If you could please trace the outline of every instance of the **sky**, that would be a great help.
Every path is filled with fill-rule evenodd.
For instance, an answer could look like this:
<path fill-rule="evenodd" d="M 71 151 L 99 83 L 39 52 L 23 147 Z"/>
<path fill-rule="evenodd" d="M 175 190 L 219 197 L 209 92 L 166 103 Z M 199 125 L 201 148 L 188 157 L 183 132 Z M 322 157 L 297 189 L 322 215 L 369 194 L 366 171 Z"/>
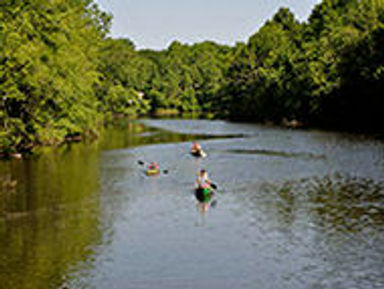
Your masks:
<path fill-rule="evenodd" d="M 119 37 L 128 38 L 133 41 L 138 49 L 145 48 L 159 50 L 167 48 L 175 40 L 190 44 L 210 40 L 222 44 L 234 45 L 236 42 L 245 41 L 253 34 L 269 19 L 274 15 L 281 6 L 289 7 L 300 21 L 306 20 L 314 6 L 320 0 L 199 0 L 96 0 L 102 9 L 113 14 L 113 22 L 111 32 L 111 37 Z"/>

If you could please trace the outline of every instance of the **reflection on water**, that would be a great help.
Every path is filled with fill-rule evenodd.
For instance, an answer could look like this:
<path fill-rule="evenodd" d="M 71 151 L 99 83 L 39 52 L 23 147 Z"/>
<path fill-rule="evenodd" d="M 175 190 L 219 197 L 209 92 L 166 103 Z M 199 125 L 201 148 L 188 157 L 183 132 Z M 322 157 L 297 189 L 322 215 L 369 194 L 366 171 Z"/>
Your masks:
<path fill-rule="evenodd" d="M 297 153 L 293 152 L 278 151 L 262 149 L 251 149 L 253 150 L 247 149 L 230 149 L 223 152 L 242 154 L 250 155 L 255 154 L 280 157 L 293 158 L 310 158 L 314 159 L 319 158 L 325 158 L 325 156 L 323 155 L 316 155 L 309 153 L 301 152 Z"/>
<path fill-rule="evenodd" d="M 97 143 L 67 145 L 47 151 L 38 157 L 23 161 L 15 160 L 0 163 L 0 288 L 230 288 L 384 288 L 384 244 L 384 143 L 375 140 L 318 131 L 291 131 L 246 124 L 234 124 L 216 121 L 147 120 L 141 123 L 121 122 L 119 127 L 109 127 Z M 218 186 L 215 201 L 219 204 L 206 210 L 197 207 L 193 190 L 196 173 L 202 168 L 208 169 L 211 178 Z M 170 173 L 150 178 L 143 173 L 143 167 L 136 164 L 139 159 L 157 162 Z M 210 157 L 196 160 L 189 155 L 190 141 L 198 137 Z"/>
<path fill-rule="evenodd" d="M 70 268 L 77 265 L 88 266 L 90 256 L 96 254 L 97 248 L 101 241 L 101 233 L 98 228 L 100 223 L 99 216 L 100 205 L 98 197 L 98 161 L 92 147 L 87 153 L 80 147 L 74 147 L 69 154 L 48 154 L 38 160 L 31 160 L 20 162 L 8 162 L 3 164 L 6 168 L 18 182 L 14 190 L 1 192 L 0 223 L 0 276 L 1 288 L 59 288 L 70 276 Z M 89 165 L 86 170 L 80 165 L 85 163 Z"/>
<path fill-rule="evenodd" d="M 48 148 L 38 157 L 22 161 L 16 160 L 0 163 L 1 182 L 0 196 L 0 288 L 58 288 L 67 284 L 71 278 L 73 271 L 86 271 L 92 268 L 95 259 L 100 252 L 100 247 L 105 241 L 103 237 L 107 230 L 100 219 L 102 212 L 100 182 L 100 151 L 107 149 L 115 149 L 156 143 L 185 141 L 195 138 L 192 136 L 175 134 L 145 127 L 139 123 L 121 122 L 120 127 L 115 125 L 105 131 L 100 141 L 87 144 L 68 144 L 55 149 Z"/>
<path fill-rule="evenodd" d="M 331 176 L 308 178 L 288 181 L 281 184 L 273 183 L 258 183 L 245 188 L 237 197 L 244 205 L 245 210 L 252 216 L 248 230 L 253 231 L 255 226 L 262 230 L 263 239 L 276 244 L 276 249 L 288 258 L 296 257 L 303 258 L 311 258 L 311 260 L 294 262 L 298 266 L 295 271 L 288 274 L 290 278 L 296 278 L 301 281 L 319 288 L 381 288 L 384 283 L 383 271 L 384 235 L 384 183 L 367 178 L 348 177 L 336 174 Z M 300 252 L 294 252 L 300 247 Z"/>
<path fill-rule="evenodd" d="M 282 184 L 274 184 L 263 183 L 247 189 L 246 192 L 253 192 L 245 197 L 242 193 L 240 196 L 244 197 L 247 203 L 256 202 L 255 206 L 260 206 L 260 201 L 262 200 L 269 204 L 272 202 L 276 210 L 274 215 L 275 219 L 280 217 L 283 226 L 292 224 L 298 211 L 302 212 L 306 210 L 306 215 L 312 217 L 316 222 L 316 226 L 323 227 L 332 227 L 332 229 L 344 231 L 355 231 L 368 226 L 379 227 L 384 226 L 384 183 L 375 181 L 371 179 L 336 175 L 320 178 L 318 177 L 288 181 Z"/>
<path fill-rule="evenodd" d="M 322 224 L 326 223 L 331 224 L 335 229 L 346 230 L 357 230 L 371 226 L 384 226 L 384 209 L 382 206 L 384 203 L 384 184 L 367 178 L 347 178 L 338 176 L 333 179 L 328 177 L 320 181 L 315 178 L 314 183 L 308 192 L 311 200 L 314 204 L 320 204 L 316 209 Z"/>

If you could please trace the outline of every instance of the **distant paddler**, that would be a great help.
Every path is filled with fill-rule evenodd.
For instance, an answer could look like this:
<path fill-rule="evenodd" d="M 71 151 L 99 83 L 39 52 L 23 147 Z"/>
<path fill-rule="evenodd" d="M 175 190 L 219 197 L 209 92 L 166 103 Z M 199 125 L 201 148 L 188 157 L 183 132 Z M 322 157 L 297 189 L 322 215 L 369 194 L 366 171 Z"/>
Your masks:
<path fill-rule="evenodd" d="M 190 153 L 192 153 L 190 154 L 196 157 L 201 157 L 203 158 L 207 156 L 207 155 L 203 150 L 201 146 L 198 142 L 194 141 L 192 145 Z"/>
<path fill-rule="evenodd" d="M 147 167 L 145 172 L 147 176 L 156 176 L 160 174 L 161 172 L 160 166 L 157 162 L 153 161 L 149 163 L 142 160 L 138 160 L 138 164 L 141 166 L 145 166 L 146 163 L 148 163 Z M 162 170 L 163 174 L 168 174 L 168 170 L 167 169 L 163 169 L 165 170 Z"/>
<path fill-rule="evenodd" d="M 158 175 L 160 172 L 160 168 L 159 164 L 155 162 L 152 162 L 148 165 L 146 173 L 149 176 Z"/>

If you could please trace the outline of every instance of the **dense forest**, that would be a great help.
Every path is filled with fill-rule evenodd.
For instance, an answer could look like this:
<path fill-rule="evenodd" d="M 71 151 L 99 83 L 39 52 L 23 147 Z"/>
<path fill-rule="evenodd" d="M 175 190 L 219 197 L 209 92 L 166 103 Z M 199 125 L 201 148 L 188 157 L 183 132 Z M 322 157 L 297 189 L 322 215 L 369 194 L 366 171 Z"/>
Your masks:
<path fill-rule="evenodd" d="M 384 0 L 324 0 L 314 8 L 308 20 L 300 23 L 289 9 L 282 8 L 245 42 L 231 47 L 209 42 L 187 45 L 175 41 L 164 51 L 136 50 L 130 39 L 113 39 L 108 37 L 112 16 L 100 10 L 92 0 L 1 0 L 0 7 L 0 155 L 30 151 L 37 145 L 50 145 L 79 138 L 96 137 L 104 123 L 118 115 L 132 116 L 153 113 L 203 112 L 223 118 L 280 124 L 313 126 L 383 132 L 384 50 Z"/>

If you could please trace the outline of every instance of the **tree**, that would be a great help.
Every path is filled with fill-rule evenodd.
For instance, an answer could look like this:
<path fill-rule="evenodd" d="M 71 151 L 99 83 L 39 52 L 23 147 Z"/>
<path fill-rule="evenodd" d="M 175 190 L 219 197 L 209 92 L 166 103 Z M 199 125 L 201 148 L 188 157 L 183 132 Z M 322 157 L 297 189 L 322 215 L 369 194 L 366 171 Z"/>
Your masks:
<path fill-rule="evenodd" d="M 0 16 L 1 21 L 0 38 L 1 47 L 0 61 L 2 69 L 0 76 L 0 104 L 1 150 L 21 150 L 30 148 L 36 144 L 49 144 L 61 141 L 67 135 L 95 130 L 100 117 L 97 110 L 97 101 L 93 87 L 98 81 L 98 74 L 95 61 L 100 41 L 105 33 L 104 26 L 97 25 L 99 17 L 97 7 L 93 5 L 91 1 L 62 0 L 42 1 L 16 1 L 6 0 L 1 3 Z M 101 21 L 106 24 L 105 14 L 100 13 L 104 17 Z"/>

